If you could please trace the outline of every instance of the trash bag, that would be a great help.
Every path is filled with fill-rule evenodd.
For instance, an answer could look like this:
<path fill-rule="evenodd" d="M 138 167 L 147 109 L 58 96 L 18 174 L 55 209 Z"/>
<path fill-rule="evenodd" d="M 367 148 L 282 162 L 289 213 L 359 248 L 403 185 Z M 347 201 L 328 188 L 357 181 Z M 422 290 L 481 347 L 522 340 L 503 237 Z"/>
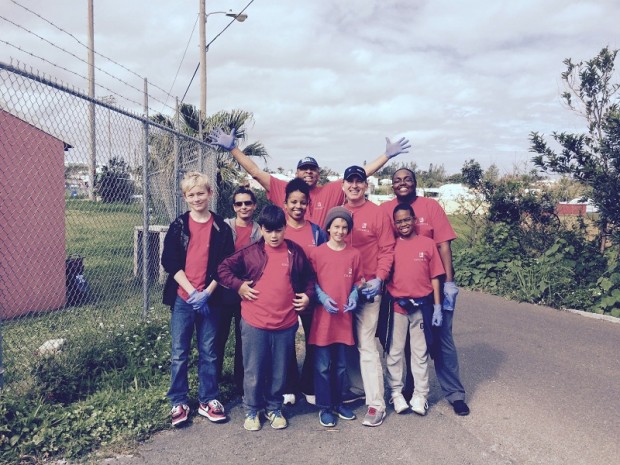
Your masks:
<path fill-rule="evenodd" d="M 84 275 L 84 258 L 79 255 L 70 255 L 66 260 L 66 305 L 77 306 L 84 304 L 89 300 L 90 292 L 90 287 Z"/>

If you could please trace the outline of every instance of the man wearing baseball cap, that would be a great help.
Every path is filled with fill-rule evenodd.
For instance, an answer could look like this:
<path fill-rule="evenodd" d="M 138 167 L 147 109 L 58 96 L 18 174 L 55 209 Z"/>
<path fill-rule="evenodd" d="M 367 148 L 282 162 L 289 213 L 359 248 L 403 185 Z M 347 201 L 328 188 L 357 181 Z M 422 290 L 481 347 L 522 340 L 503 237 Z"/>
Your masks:
<path fill-rule="evenodd" d="M 296 177 L 303 179 L 310 187 L 310 200 L 306 214 L 306 219 L 320 226 L 324 225 L 325 216 L 329 209 L 342 204 L 344 199 L 341 180 L 333 181 L 323 185 L 318 185 L 320 174 L 320 168 L 315 158 L 308 156 L 300 159 L 297 165 Z M 210 132 L 207 138 L 209 145 L 229 151 L 238 163 L 255 179 L 261 184 L 268 194 L 268 198 L 274 205 L 281 206 L 284 202 L 287 181 L 281 180 L 260 169 L 253 160 L 242 152 L 236 145 L 236 128 L 228 133 L 219 127 Z M 384 153 L 363 168 L 366 176 L 373 174 L 387 163 L 392 158 L 402 153 L 407 153 L 411 145 L 404 137 L 393 143 L 386 136 L 386 149 Z"/>
<path fill-rule="evenodd" d="M 383 374 L 380 355 L 375 342 L 375 335 L 377 328 L 383 284 L 388 277 L 392 266 L 395 241 L 389 216 L 378 206 L 366 200 L 365 195 L 368 187 L 366 171 L 362 167 L 353 165 L 345 170 L 342 187 L 346 200 L 344 207 L 351 213 L 353 220 L 353 227 L 345 242 L 360 251 L 362 259 L 362 273 L 365 284 L 361 292 L 362 297 L 354 315 L 354 328 L 356 335 L 358 353 L 348 351 L 347 372 L 351 392 L 364 392 L 368 409 L 363 421 L 363 425 L 373 427 L 381 425 L 386 414 Z M 360 387 L 360 373 L 362 382 Z"/>

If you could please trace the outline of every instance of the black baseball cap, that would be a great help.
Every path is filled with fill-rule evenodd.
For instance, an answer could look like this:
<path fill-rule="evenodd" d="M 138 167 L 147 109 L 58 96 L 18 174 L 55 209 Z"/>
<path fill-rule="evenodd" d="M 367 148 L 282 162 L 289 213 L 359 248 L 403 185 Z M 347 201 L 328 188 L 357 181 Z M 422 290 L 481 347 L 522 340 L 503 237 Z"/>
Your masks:
<path fill-rule="evenodd" d="M 362 167 L 355 165 L 354 165 L 347 168 L 344 173 L 344 179 L 348 181 L 350 177 L 355 176 L 359 177 L 362 181 L 366 181 L 367 179 L 366 171 Z"/>
<path fill-rule="evenodd" d="M 315 158 L 308 156 L 309 157 L 305 157 L 300 160 L 299 161 L 297 165 L 297 169 L 299 169 L 303 166 L 311 166 L 318 169 L 320 167 L 319 166 Z"/>

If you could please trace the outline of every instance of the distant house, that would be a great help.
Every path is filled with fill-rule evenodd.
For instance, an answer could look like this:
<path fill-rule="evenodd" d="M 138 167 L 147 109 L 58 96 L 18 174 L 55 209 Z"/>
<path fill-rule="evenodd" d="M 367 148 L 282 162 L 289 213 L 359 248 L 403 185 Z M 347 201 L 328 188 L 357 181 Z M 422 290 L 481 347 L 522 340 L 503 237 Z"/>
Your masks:
<path fill-rule="evenodd" d="M 447 214 L 456 214 L 464 208 L 473 207 L 477 197 L 469 188 L 461 184 L 446 184 L 436 188 L 430 188 L 418 189 L 418 195 L 420 195 L 420 191 L 422 191 L 422 196 L 434 198 L 442 205 Z"/>
<path fill-rule="evenodd" d="M 30 312 L 56 309 L 64 306 L 66 293 L 65 274 L 65 212 L 64 153 L 70 146 L 64 142 L 6 111 L 0 110 L 0 157 L 2 164 L 0 175 L 0 242 L 2 256 L 0 267 L 0 319 L 8 319 Z"/>

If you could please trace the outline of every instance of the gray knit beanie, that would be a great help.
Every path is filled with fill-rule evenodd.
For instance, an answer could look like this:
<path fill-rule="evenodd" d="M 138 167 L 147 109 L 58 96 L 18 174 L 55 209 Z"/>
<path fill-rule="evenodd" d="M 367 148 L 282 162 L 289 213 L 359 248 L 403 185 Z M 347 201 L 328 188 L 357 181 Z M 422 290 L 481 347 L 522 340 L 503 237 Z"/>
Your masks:
<path fill-rule="evenodd" d="M 353 227 L 353 219 L 351 214 L 346 208 L 341 206 L 337 206 L 330 209 L 326 215 L 325 226 L 325 230 L 327 231 L 334 219 L 338 218 L 342 218 L 346 221 L 348 226 L 349 232 L 351 232 Z"/>

